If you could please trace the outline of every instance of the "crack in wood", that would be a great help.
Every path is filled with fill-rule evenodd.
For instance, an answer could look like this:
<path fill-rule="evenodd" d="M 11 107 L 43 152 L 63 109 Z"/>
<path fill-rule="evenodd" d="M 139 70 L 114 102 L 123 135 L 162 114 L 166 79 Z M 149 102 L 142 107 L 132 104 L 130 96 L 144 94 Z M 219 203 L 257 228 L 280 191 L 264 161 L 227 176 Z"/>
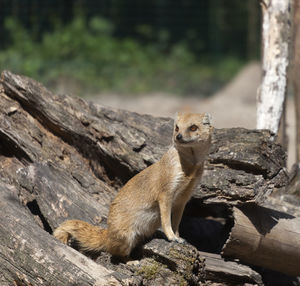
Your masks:
<path fill-rule="evenodd" d="M 257 164 L 257 166 L 236 160 L 230 159 L 221 158 L 217 158 L 215 159 L 209 159 L 210 163 L 215 164 L 221 164 L 225 165 L 231 169 L 240 170 L 245 171 L 243 172 L 249 173 L 255 175 L 259 175 L 263 176 L 264 180 L 268 178 L 268 175 L 267 170 L 265 170 L 259 166 Z"/>
<path fill-rule="evenodd" d="M 22 148 L 21 147 L 19 143 L 6 132 L 2 129 L 0 127 L 0 153 L 8 157 L 15 157 L 20 161 L 26 165 L 33 162 L 33 160 L 29 154 Z"/>
<path fill-rule="evenodd" d="M 36 200 L 32 200 L 26 204 L 27 207 L 34 216 L 38 216 L 43 226 L 44 230 L 51 234 L 53 233 L 53 231 L 45 216 L 42 213 L 38 204 Z"/>

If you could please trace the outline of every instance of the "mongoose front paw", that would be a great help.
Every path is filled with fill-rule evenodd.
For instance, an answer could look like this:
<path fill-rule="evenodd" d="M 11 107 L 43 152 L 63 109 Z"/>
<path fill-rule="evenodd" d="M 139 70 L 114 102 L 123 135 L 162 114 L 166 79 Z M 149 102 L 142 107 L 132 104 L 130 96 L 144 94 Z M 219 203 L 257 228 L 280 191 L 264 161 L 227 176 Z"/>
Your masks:
<path fill-rule="evenodd" d="M 185 244 L 186 243 L 185 239 L 184 239 L 180 237 L 176 237 L 173 239 L 171 240 L 174 241 L 178 243 Z"/>

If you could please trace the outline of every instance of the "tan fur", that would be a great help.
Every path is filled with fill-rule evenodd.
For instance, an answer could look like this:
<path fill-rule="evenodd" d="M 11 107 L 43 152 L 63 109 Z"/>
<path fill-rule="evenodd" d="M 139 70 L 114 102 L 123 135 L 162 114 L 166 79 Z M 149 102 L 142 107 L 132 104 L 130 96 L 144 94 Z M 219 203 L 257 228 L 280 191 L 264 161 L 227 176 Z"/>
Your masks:
<path fill-rule="evenodd" d="M 150 236 L 161 226 L 168 239 L 172 241 L 182 242 L 178 232 L 179 225 L 185 205 L 191 197 L 194 186 L 202 174 L 204 161 L 210 147 L 212 128 L 207 114 L 179 113 L 175 122 L 173 137 L 173 145 L 163 156 L 161 160 L 145 169 L 130 180 L 119 192 L 111 204 L 108 216 L 108 228 L 104 230 L 79 220 L 70 220 L 63 223 L 55 230 L 54 236 L 66 244 L 71 237 L 76 239 L 84 250 L 107 251 L 116 256 L 126 257 L 141 239 Z M 191 130 L 192 125 L 196 125 L 196 130 Z"/>

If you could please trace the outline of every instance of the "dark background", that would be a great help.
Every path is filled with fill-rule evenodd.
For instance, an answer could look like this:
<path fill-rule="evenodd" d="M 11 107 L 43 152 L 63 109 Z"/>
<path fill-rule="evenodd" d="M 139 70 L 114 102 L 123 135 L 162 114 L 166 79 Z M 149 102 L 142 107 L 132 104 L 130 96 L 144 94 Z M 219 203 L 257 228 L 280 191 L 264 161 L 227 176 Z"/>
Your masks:
<path fill-rule="evenodd" d="M 129 39 L 134 42 L 139 50 L 146 48 L 152 45 L 160 56 L 169 56 L 176 45 L 180 44 L 184 47 L 184 51 L 191 55 L 193 64 L 205 66 L 216 66 L 215 69 L 221 69 L 216 63 L 221 63 L 225 58 L 240 63 L 233 69 L 228 68 L 228 78 L 216 75 L 215 79 L 216 85 L 223 80 L 228 80 L 240 66 L 250 60 L 259 58 L 260 46 L 260 12 L 259 1 L 255 0 L 153 0 L 149 1 L 133 0 L 104 0 L 100 1 L 90 0 L 42 0 L 0 0 L 0 31 L 1 35 L 0 48 L 1 53 L 0 58 L 0 69 L 8 68 L 51 83 L 55 77 L 48 77 L 49 66 L 39 66 L 37 70 L 23 67 L 7 59 L 13 56 L 6 51 L 14 50 L 16 54 L 23 54 L 22 48 L 16 49 L 16 41 L 20 43 L 28 40 L 34 43 L 33 54 L 44 48 L 36 46 L 42 42 L 45 35 L 62 29 L 79 17 L 86 23 L 97 17 L 106 20 L 113 28 L 109 36 L 115 40 Z M 7 18 L 16 23 L 24 30 L 18 30 L 19 34 L 25 31 L 29 36 L 25 39 L 17 39 L 13 36 L 15 28 L 8 29 Z M 66 58 L 71 58 L 86 48 L 82 47 L 61 58 L 57 53 L 51 55 L 54 61 L 57 55 L 57 62 L 65 62 Z M 71 39 L 79 37 L 91 31 L 87 24 L 83 33 L 72 34 Z M 20 61 L 28 59 L 29 55 L 20 56 Z M 42 55 L 40 61 L 45 63 L 49 60 Z M 95 59 L 86 57 L 85 61 L 98 61 Z M 103 73 L 97 67 L 96 74 Z M 145 91 L 152 85 L 150 81 Z M 114 83 L 109 83 L 107 87 L 112 87 Z M 119 64 L 116 64 L 115 69 L 119 70 Z M 136 62 L 135 58 L 127 61 Z M 192 65 L 185 64 L 185 69 Z M 214 68 L 209 73 L 214 74 Z M 151 74 L 154 70 L 143 75 Z M 169 72 L 165 78 L 169 78 Z M 163 88 L 160 84 L 157 88 Z M 132 91 L 130 85 L 128 91 Z M 83 83 L 85 78 L 80 79 Z M 72 41 L 68 44 L 72 46 Z"/>

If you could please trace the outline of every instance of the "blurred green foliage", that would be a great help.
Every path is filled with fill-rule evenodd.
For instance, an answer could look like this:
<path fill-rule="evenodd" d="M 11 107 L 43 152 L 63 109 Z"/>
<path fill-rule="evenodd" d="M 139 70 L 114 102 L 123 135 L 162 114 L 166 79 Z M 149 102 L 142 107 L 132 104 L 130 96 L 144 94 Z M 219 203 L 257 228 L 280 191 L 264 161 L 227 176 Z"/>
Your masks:
<path fill-rule="evenodd" d="M 5 23 L 6 34 L 10 36 L 10 44 L 7 48 L 0 50 L 0 70 L 6 69 L 29 76 L 41 81 L 51 87 L 71 81 L 76 87 L 76 93 L 81 95 L 98 91 L 125 93 L 138 93 L 160 91 L 170 92 L 180 94 L 208 94 L 214 91 L 237 72 L 243 63 L 239 58 L 229 57 L 213 60 L 208 57 L 196 58 L 184 41 L 178 42 L 166 50 L 166 44 L 168 40 L 168 32 L 163 30 L 159 33 L 157 41 L 153 44 L 148 42 L 142 43 L 132 38 L 120 38 L 114 37 L 114 27 L 111 22 L 99 17 L 87 18 L 78 14 L 69 23 L 64 25 L 57 21 L 51 30 L 42 34 L 41 39 L 36 39 L 35 35 L 27 30 L 13 17 L 6 18 Z M 137 33 L 146 38 L 153 34 L 150 26 L 138 26 Z"/>

